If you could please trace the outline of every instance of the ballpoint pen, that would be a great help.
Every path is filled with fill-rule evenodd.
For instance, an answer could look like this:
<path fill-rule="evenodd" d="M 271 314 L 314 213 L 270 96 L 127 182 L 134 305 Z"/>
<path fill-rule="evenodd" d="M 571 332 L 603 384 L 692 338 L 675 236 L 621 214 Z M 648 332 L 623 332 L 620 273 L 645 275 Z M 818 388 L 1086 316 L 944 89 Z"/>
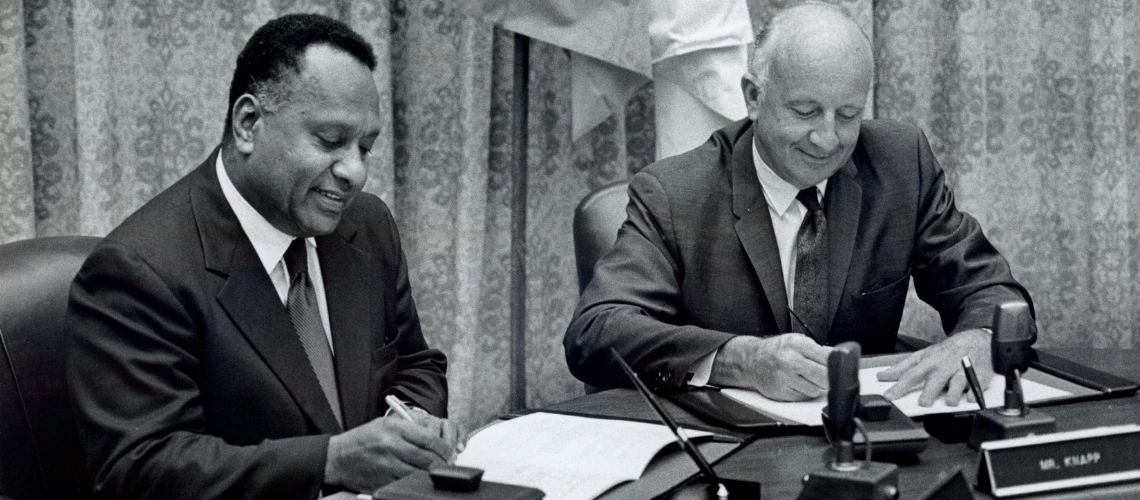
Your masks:
<path fill-rule="evenodd" d="M 964 356 L 961 361 L 970 388 L 973 393 L 980 408 L 984 410 L 986 407 L 983 391 L 971 362 L 969 356 Z"/>
<path fill-rule="evenodd" d="M 412 416 L 408 407 L 401 401 L 393 395 L 389 395 L 384 398 L 391 409 L 410 422 L 415 422 L 415 420 Z"/>
<path fill-rule="evenodd" d="M 815 338 L 815 336 L 805 322 L 789 307 L 788 311 L 791 317 L 803 328 L 804 332 L 810 337 Z"/>
<path fill-rule="evenodd" d="M 672 432 L 684 451 L 688 454 L 705 476 L 717 486 L 717 500 L 728 500 L 728 490 L 717 476 L 711 466 L 697 448 L 689 439 L 687 435 L 657 401 L 649 390 L 632 369 L 612 347 L 611 352 L 634 385 L 658 416 L 668 427 Z"/>

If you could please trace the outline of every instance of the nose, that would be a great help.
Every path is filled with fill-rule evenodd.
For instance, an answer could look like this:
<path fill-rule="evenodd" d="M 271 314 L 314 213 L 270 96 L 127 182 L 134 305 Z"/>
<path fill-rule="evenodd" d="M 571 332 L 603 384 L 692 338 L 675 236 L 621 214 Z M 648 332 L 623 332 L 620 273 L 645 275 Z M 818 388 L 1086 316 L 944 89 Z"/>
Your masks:
<path fill-rule="evenodd" d="M 358 151 L 354 151 L 345 154 L 334 164 L 330 170 L 335 179 L 337 179 L 340 188 L 346 191 L 357 191 L 361 189 L 367 180 L 368 172 L 366 161 L 366 156 Z"/>
<path fill-rule="evenodd" d="M 829 154 L 835 151 L 838 145 L 839 141 L 836 129 L 836 124 L 833 117 L 828 116 L 823 119 L 821 124 L 813 129 L 809 136 L 810 141 L 823 152 Z"/>

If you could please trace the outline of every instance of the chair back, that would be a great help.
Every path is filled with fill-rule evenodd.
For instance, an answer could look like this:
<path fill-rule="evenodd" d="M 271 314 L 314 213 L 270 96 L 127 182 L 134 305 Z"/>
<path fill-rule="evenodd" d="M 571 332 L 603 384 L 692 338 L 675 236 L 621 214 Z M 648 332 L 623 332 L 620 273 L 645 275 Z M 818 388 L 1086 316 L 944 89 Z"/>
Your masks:
<path fill-rule="evenodd" d="M 82 236 L 34 238 L 0 245 L 0 495 L 17 499 L 57 498 L 82 499 L 92 497 L 89 477 L 80 445 L 65 377 L 65 359 L 64 344 L 67 327 L 65 315 L 70 285 L 80 266 L 101 238 Z"/>
<path fill-rule="evenodd" d="M 622 180 L 601 187 L 587 195 L 575 209 L 573 221 L 573 233 L 580 294 L 592 278 L 596 262 L 612 248 L 616 240 L 618 230 L 626 218 L 626 206 L 628 202 L 628 180 Z"/>

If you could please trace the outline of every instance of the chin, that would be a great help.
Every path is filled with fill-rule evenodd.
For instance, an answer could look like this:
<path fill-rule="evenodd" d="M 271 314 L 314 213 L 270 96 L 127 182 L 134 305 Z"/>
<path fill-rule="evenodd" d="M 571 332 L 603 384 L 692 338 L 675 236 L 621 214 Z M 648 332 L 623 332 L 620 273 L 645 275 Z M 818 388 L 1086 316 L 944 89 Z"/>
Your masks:
<path fill-rule="evenodd" d="M 299 228 L 305 237 L 311 237 L 327 235 L 335 231 L 338 226 L 340 221 L 340 217 L 320 217 L 318 218 L 309 218 L 298 223 Z"/>

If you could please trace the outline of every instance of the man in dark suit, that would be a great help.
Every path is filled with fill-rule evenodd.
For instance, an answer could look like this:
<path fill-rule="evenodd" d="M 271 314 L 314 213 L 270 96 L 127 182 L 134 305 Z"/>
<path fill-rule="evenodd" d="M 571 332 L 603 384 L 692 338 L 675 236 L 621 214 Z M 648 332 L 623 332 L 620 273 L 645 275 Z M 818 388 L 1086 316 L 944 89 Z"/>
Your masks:
<path fill-rule="evenodd" d="M 653 164 L 630 179 L 628 214 L 612 251 L 600 260 L 564 338 L 571 373 L 589 384 L 605 387 L 625 384 L 625 378 L 608 351 L 612 346 L 646 378 L 664 389 L 706 384 L 750 388 L 779 401 L 817 398 L 827 389 L 826 360 L 832 344 L 858 340 L 866 354 L 892 352 L 911 277 L 919 296 L 938 310 L 949 337 L 879 374 L 882 380 L 898 380 L 885 395 L 892 399 L 921 388 L 920 404 L 929 405 L 944 393 L 947 404 L 956 405 L 968 386 L 958 360 L 971 355 L 984 385 L 993 376 L 988 364 L 993 307 L 1007 300 L 1030 300 L 1027 291 L 1012 278 L 1008 264 L 985 238 L 976 220 L 955 208 L 953 196 L 921 130 L 898 122 L 860 120 L 873 77 L 872 44 L 858 26 L 835 6 L 814 1 L 780 12 L 762 33 L 742 84 L 750 117 L 717 132 L 698 149 Z"/>
<path fill-rule="evenodd" d="M 223 143 L 204 163 L 130 216 L 91 255 L 73 283 L 69 314 L 75 328 L 69 345 L 69 382 L 96 494 L 108 498 L 311 498 L 337 490 L 367 491 L 415 470 L 453 460 L 461 433 L 446 419 L 445 355 L 426 345 L 410 291 L 405 260 L 391 213 L 379 198 L 361 191 L 366 179 L 365 158 L 380 133 L 379 96 L 372 74 L 377 62 L 369 44 L 341 22 L 317 15 L 288 15 L 259 27 L 239 56 L 231 88 Z M 384 416 L 388 394 L 415 406 L 413 421 Z"/>

